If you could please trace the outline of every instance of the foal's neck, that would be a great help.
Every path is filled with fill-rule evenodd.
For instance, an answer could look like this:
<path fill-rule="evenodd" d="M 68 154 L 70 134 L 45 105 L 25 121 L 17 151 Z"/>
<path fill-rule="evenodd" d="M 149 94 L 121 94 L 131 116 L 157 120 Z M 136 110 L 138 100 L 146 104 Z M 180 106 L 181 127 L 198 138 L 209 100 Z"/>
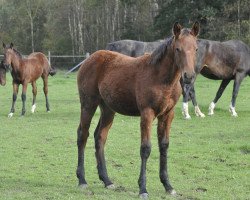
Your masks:
<path fill-rule="evenodd" d="M 162 74 L 165 78 L 164 77 L 164 82 L 169 85 L 173 85 L 179 82 L 181 76 L 181 72 L 177 65 L 175 63 L 174 57 L 174 53 L 172 49 L 167 53 L 167 56 L 163 59 L 161 64 L 161 68 L 163 68 L 163 72 Z"/>
<path fill-rule="evenodd" d="M 21 59 L 18 55 L 14 54 L 12 56 L 11 63 L 12 67 L 14 70 L 18 70 L 20 68 L 22 61 L 22 57 Z"/>

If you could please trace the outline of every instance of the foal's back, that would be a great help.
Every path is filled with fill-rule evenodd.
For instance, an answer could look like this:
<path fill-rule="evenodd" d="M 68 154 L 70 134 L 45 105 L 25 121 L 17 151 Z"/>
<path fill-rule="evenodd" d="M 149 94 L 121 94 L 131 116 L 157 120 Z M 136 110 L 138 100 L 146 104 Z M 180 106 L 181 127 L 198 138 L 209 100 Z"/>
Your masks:
<path fill-rule="evenodd" d="M 101 50 L 96 52 L 89 57 L 89 59 L 84 62 L 79 70 L 78 75 L 78 85 L 81 102 L 86 104 L 90 103 L 91 105 L 95 100 L 98 105 L 102 100 L 114 110 L 120 114 L 136 116 L 140 115 L 137 103 L 137 98 L 139 94 L 139 90 L 136 89 L 141 86 L 143 81 L 145 81 L 144 87 L 146 87 L 150 79 L 151 69 L 150 67 L 147 67 L 147 61 L 150 57 L 150 55 L 146 55 L 136 58 L 131 57 L 114 52 Z"/>

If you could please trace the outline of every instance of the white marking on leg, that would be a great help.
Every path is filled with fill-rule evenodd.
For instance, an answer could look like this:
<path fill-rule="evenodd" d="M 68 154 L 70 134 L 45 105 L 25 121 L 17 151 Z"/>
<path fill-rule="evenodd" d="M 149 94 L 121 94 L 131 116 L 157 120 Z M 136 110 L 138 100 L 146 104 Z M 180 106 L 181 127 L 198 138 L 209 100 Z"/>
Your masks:
<path fill-rule="evenodd" d="M 34 113 L 36 108 L 36 104 L 34 104 L 33 106 L 32 104 L 31 112 Z"/>
<path fill-rule="evenodd" d="M 210 115 L 210 116 L 214 114 L 215 103 L 213 102 L 211 102 L 209 106 L 208 115 Z"/>
<path fill-rule="evenodd" d="M 139 195 L 140 199 L 148 199 L 148 194 L 147 193 L 143 193 Z"/>
<path fill-rule="evenodd" d="M 12 117 L 14 113 L 10 112 L 8 115 L 8 118 L 11 118 Z"/>
<path fill-rule="evenodd" d="M 235 107 L 232 106 L 232 103 L 229 107 L 229 111 L 230 111 L 232 116 L 234 117 L 238 117 L 238 115 L 235 110 Z"/>
<path fill-rule="evenodd" d="M 184 119 L 191 119 L 191 117 L 188 112 L 188 102 L 184 103 L 186 102 L 183 102 L 182 111 L 182 113 L 184 117 Z"/>
<path fill-rule="evenodd" d="M 195 106 L 195 113 L 197 117 L 201 117 L 204 118 L 205 116 L 206 115 L 202 113 L 199 108 L 198 106 L 199 105 Z"/>

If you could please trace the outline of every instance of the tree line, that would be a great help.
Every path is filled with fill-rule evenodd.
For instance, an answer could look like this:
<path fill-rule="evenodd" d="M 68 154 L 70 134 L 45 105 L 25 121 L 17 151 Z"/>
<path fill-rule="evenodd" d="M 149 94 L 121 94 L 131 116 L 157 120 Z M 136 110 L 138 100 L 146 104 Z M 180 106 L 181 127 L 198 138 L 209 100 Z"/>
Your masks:
<path fill-rule="evenodd" d="M 13 42 L 20 52 L 27 55 L 33 51 L 41 51 L 46 53 L 49 49 L 53 55 L 57 54 L 84 55 L 87 51 L 91 53 L 99 49 L 105 48 L 106 43 L 122 39 L 131 39 L 145 41 L 152 41 L 165 38 L 171 34 L 171 29 L 174 22 L 178 21 L 186 27 L 190 27 L 193 22 L 197 20 L 200 22 L 201 26 L 200 38 L 224 41 L 224 40 L 239 39 L 250 45 L 250 21 L 249 0 L 161 0 L 56 0 L 0 0 L 0 39 L 6 43 Z"/>

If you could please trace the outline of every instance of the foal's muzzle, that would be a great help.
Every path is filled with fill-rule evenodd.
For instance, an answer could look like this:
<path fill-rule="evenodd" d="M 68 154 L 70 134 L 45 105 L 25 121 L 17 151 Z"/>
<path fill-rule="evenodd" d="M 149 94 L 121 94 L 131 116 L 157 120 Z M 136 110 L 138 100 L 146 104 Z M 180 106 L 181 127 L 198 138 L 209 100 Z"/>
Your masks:
<path fill-rule="evenodd" d="M 196 73 L 192 73 L 190 74 L 186 72 L 185 71 L 183 75 L 182 79 L 183 77 L 183 81 L 185 84 L 189 84 L 194 82 L 195 74 Z"/>

